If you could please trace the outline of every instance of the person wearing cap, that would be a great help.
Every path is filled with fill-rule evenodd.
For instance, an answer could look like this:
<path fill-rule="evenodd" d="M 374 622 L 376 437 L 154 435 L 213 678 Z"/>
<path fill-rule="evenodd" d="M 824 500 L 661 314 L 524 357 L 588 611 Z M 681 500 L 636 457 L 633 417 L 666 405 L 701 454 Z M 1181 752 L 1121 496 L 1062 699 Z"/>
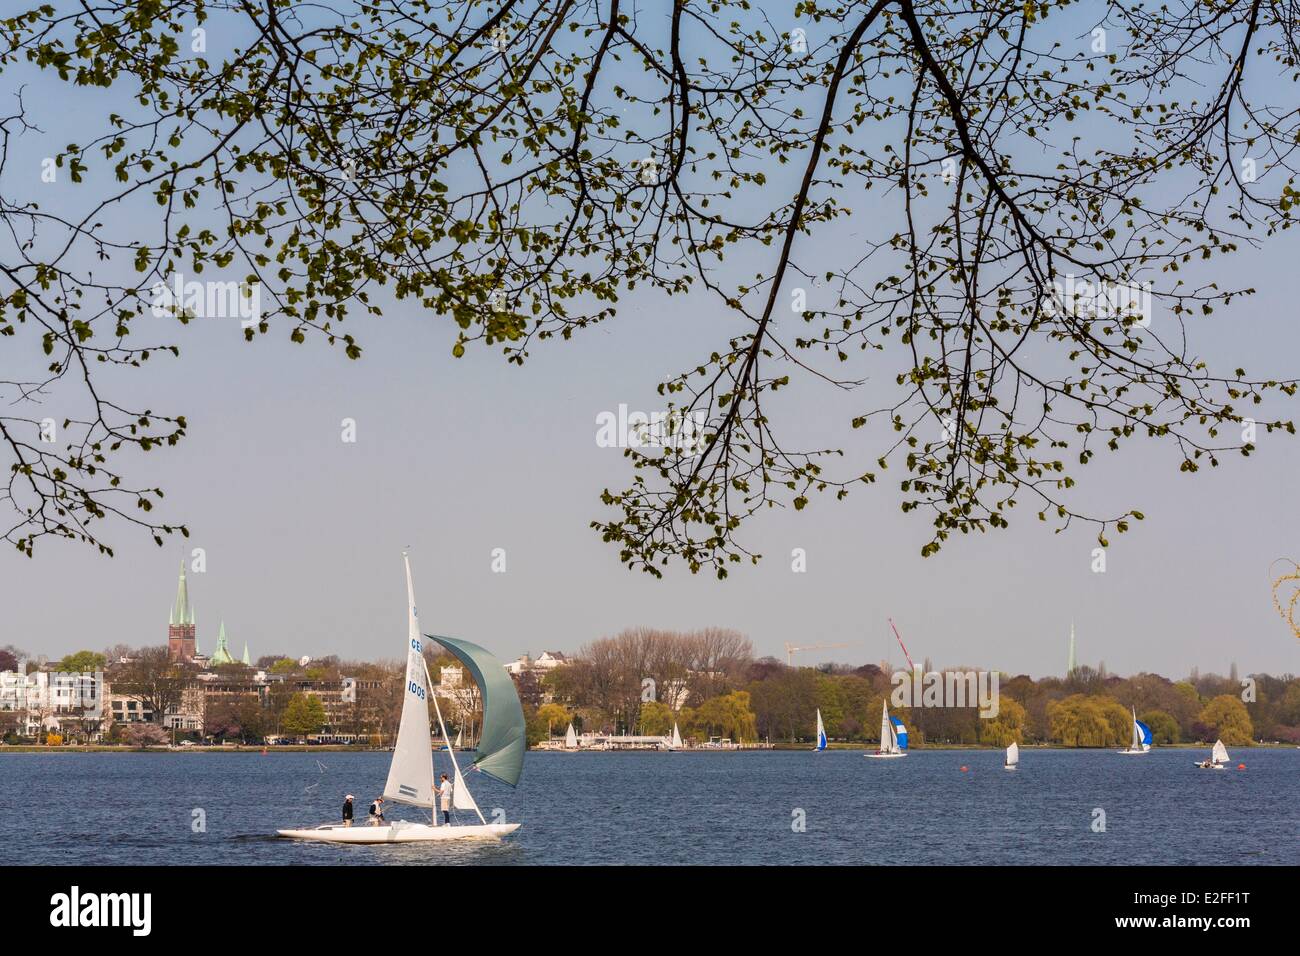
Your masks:
<path fill-rule="evenodd" d="M 353 795 L 347 794 L 345 800 L 342 810 L 342 816 L 345 827 L 352 827 L 354 815 Z"/>
<path fill-rule="evenodd" d="M 383 797 L 376 797 L 369 809 L 371 825 L 378 826 L 384 822 L 383 807 Z"/>

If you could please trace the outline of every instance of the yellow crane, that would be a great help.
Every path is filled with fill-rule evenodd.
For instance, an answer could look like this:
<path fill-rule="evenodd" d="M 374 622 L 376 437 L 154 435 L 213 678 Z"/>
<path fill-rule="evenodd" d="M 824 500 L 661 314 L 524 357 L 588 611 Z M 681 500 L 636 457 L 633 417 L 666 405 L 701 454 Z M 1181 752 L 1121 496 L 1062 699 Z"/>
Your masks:
<path fill-rule="evenodd" d="M 786 642 L 785 647 L 787 654 L 787 665 L 792 666 L 794 653 L 804 651 L 834 648 L 841 648 L 851 646 L 846 643 L 819 643 L 811 645 L 796 646 Z"/>

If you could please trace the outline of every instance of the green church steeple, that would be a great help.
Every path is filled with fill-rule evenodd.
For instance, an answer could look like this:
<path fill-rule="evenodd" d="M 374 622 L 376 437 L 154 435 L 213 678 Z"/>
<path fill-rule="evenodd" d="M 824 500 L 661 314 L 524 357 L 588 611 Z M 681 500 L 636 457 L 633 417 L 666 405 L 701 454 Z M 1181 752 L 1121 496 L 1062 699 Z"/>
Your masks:
<path fill-rule="evenodd" d="M 226 635 L 224 627 L 224 621 L 221 621 L 218 634 L 216 647 L 209 661 L 210 665 L 234 664 L 236 662 L 229 652 Z"/>
<path fill-rule="evenodd" d="M 195 624 L 193 609 L 189 602 L 184 558 L 180 564 L 180 570 L 177 594 L 169 622 L 171 626 L 191 626 Z"/>

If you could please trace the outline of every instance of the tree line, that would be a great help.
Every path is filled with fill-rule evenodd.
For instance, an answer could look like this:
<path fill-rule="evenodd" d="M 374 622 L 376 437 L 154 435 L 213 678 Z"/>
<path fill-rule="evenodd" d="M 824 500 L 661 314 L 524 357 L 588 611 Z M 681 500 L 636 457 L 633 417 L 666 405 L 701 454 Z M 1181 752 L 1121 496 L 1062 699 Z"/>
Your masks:
<path fill-rule="evenodd" d="M 664 736 L 676 722 L 683 735 L 795 743 L 813 740 L 818 709 L 831 739 L 865 743 L 878 742 L 882 701 L 890 701 L 895 685 L 891 675 L 876 665 L 793 667 L 771 657 L 754 659 L 750 641 L 736 632 L 719 629 L 682 633 L 637 628 L 584 645 L 568 666 L 551 671 L 525 698 L 531 741 L 563 733 L 571 721 L 578 730 Z M 1194 673 L 1181 681 L 1148 672 L 1124 678 L 1082 665 L 1063 678 L 1001 674 L 997 716 L 981 718 L 977 707 L 889 707 L 909 726 L 912 744 L 976 745 L 1039 744 L 1085 747 L 1125 746 L 1131 739 L 1132 713 L 1152 728 L 1156 745 L 1222 740 L 1239 747 L 1255 741 L 1300 742 L 1300 678 L 1255 674 L 1244 679 Z"/>
<path fill-rule="evenodd" d="M 675 723 L 685 738 L 796 743 L 812 741 L 818 709 L 833 741 L 877 743 L 882 701 L 889 701 L 895 686 L 891 675 L 876 665 L 793 667 L 771 657 L 755 658 L 751 641 L 738 631 L 718 627 L 682 632 L 639 627 L 586 643 L 563 665 L 545 673 L 525 671 L 516 678 L 532 744 L 563 733 L 571 722 L 578 731 L 667 736 Z M 1266 741 L 1300 744 L 1300 677 L 1254 674 L 1245 678 L 1194 673 L 1179 681 L 1149 672 L 1123 678 L 1083 665 L 1064 677 L 1001 676 L 997 716 L 982 719 L 975 707 L 889 707 L 908 724 L 913 746 L 1039 744 L 1084 747 L 1120 747 L 1130 742 L 1132 713 L 1151 728 L 1156 746 L 1222 740 L 1231 746 Z M 235 694 L 206 701 L 202 736 L 255 743 L 274 733 L 300 736 L 325 731 L 393 736 L 401 709 L 401 662 L 343 661 L 334 656 L 306 662 L 274 653 L 258 659 L 257 667 L 286 679 L 269 685 L 264 695 Z M 178 709 L 195 669 L 169 661 L 165 647 L 133 649 L 116 647 L 99 654 L 83 650 L 62 659 L 54 668 L 68 672 L 106 668 L 113 692 L 142 702 L 159 725 L 163 714 Z M 363 706 L 329 724 L 318 699 L 297 689 L 295 681 L 335 681 L 345 676 L 368 682 Z M 475 688 L 469 682 L 445 715 L 450 728 L 473 734 L 482 713 Z M 215 669 L 234 684 L 249 677 L 250 669 L 236 663 Z M 429 650 L 428 663 L 435 681 L 453 660 Z M 123 728 L 118 733 L 128 742 L 148 731 Z M 15 661 L 25 656 L 12 647 L 8 653 Z"/>

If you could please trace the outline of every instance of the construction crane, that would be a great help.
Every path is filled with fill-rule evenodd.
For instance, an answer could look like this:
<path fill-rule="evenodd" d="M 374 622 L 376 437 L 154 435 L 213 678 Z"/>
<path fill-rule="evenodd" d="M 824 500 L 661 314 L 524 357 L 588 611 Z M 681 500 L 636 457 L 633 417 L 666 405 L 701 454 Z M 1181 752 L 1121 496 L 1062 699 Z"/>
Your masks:
<path fill-rule="evenodd" d="M 797 652 L 833 648 L 841 648 L 851 646 L 846 643 L 819 643 L 811 645 L 796 646 L 786 642 L 785 647 L 787 654 L 787 665 L 792 667 L 793 659 L 793 654 Z"/>

